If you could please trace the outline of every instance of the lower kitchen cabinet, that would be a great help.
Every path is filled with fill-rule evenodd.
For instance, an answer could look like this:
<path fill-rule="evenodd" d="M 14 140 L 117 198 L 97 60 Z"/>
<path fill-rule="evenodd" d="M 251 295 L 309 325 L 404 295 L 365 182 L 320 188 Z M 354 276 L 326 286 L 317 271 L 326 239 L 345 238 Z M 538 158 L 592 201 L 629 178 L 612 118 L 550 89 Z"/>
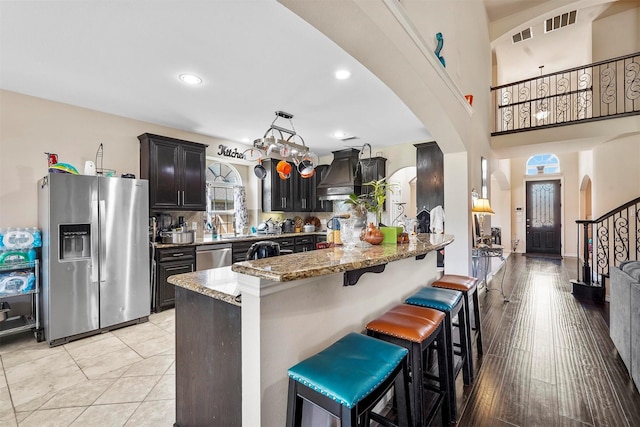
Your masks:
<path fill-rule="evenodd" d="M 234 263 L 244 261 L 246 260 L 246 254 L 248 250 L 255 241 L 245 241 L 241 242 L 232 242 L 232 262 Z"/>
<path fill-rule="evenodd" d="M 291 237 L 277 237 L 274 235 L 265 235 L 263 240 L 277 242 L 280 246 L 280 250 L 292 250 L 294 253 L 315 250 L 315 244 L 319 241 L 326 241 L 326 237 L 324 234 L 320 235 L 306 234 L 306 235 Z M 232 242 L 232 259 L 233 263 L 244 261 L 246 260 L 246 254 L 251 245 L 260 240 L 250 240 L 252 241 Z"/>
<path fill-rule="evenodd" d="M 155 287 L 155 293 L 152 297 L 154 300 L 153 308 L 155 312 L 159 312 L 171 308 L 175 307 L 175 287 L 167 282 L 167 278 L 173 275 L 187 273 L 195 271 L 195 246 L 186 246 L 184 247 L 179 247 L 160 249 L 156 249 L 155 260 L 156 258 Z"/>
<path fill-rule="evenodd" d="M 311 235 L 296 237 L 294 239 L 294 252 L 298 253 L 299 252 L 305 252 L 315 250 L 315 236 Z"/>

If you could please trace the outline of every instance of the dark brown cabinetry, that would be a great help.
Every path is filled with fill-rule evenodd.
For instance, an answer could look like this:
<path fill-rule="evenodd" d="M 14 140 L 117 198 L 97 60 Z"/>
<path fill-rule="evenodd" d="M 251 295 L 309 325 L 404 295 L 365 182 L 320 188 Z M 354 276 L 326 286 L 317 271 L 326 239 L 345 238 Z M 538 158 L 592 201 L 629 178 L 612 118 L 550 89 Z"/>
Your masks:
<path fill-rule="evenodd" d="M 362 174 L 362 194 L 367 194 L 373 190 L 373 186 L 365 186 L 364 184 L 368 182 L 380 180 L 386 176 L 386 163 L 387 159 L 382 157 L 373 157 L 371 158 L 365 158 L 360 161 L 360 163 Z"/>
<path fill-rule="evenodd" d="M 149 180 L 149 202 L 150 210 L 168 210 L 201 211 L 206 210 L 206 180 L 205 169 L 206 145 L 162 136 L 145 133 L 139 136 L 140 144 L 140 177 Z"/>
<path fill-rule="evenodd" d="M 315 169 L 315 173 L 313 177 L 309 179 L 313 180 L 310 184 L 311 188 L 311 193 L 310 197 L 313 202 L 311 209 L 314 212 L 333 212 L 333 202 L 329 200 L 320 200 L 317 195 L 317 186 L 322 180 L 325 176 L 329 169 L 330 165 L 318 165 Z"/>
<path fill-rule="evenodd" d="M 179 287 L 178 286 L 175 318 L 176 338 L 175 354 L 176 366 L 176 395 L 175 426 L 222 426 L 229 427 L 242 426 L 242 370 L 241 307 Z"/>
<path fill-rule="evenodd" d="M 281 179 L 276 170 L 279 160 L 275 159 L 265 159 L 262 163 L 268 173 L 262 183 L 262 200 L 263 212 L 281 211 L 286 212 L 309 212 L 313 210 L 314 200 L 315 180 L 313 178 L 304 178 L 295 170 L 295 166 L 291 163 L 292 169 L 290 178 L 285 180 Z"/>
<path fill-rule="evenodd" d="M 267 172 L 266 176 L 262 181 L 262 208 L 263 212 L 281 211 L 293 211 L 293 182 L 291 178 L 286 180 L 280 178 L 276 170 L 276 166 L 279 160 L 275 159 L 266 159 L 261 162 Z M 297 172 L 293 171 L 292 174 Z"/>
<path fill-rule="evenodd" d="M 293 185 L 293 211 L 298 212 L 311 212 L 313 207 L 312 190 L 312 186 L 315 190 L 315 182 L 314 177 L 306 178 L 302 177 L 295 169 L 292 173 Z"/>
<path fill-rule="evenodd" d="M 234 263 L 244 261 L 246 260 L 246 255 L 248 250 L 255 241 L 251 241 L 233 242 L 232 245 L 232 262 Z"/>
<path fill-rule="evenodd" d="M 294 237 L 294 252 L 298 253 L 299 252 L 305 252 L 315 250 L 316 236 L 308 235 L 306 236 Z"/>
<path fill-rule="evenodd" d="M 386 175 L 386 163 L 387 159 L 382 157 L 373 157 L 371 158 L 366 158 L 361 160 L 360 163 L 362 174 L 362 194 L 367 194 L 373 191 L 373 187 L 369 185 L 363 185 L 368 182 L 382 180 Z M 386 201 L 383 205 L 383 209 L 386 209 Z"/>
<path fill-rule="evenodd" d="M 444 169 L 443 154 L 436 142 L 431 142 L 415 145 L 417 149 L 416 168 L 416 204 L 418 212 L 423 209 L 430 210 L 439 205 L 444 206 Z"/>
<path fill-rule="evenodd" d="M 304 178 L 295 170 L 295 166 L 292 163 L 292 168 L 291 177 L 286 180 L 281 179 L 276 171 L 276 167 L 279 160 L 275 159 L 265 159 L 262 163 L 268 173 L 262 183 L 262 202 L 263 212 L 281 211 L 286 212 L 332 212 L 333 208 L 332 202 L 326 200 L 322 201 L 318 200 L 316 194 L 316 188 L 322 177 L 328 168 L 328 165 L 317 165 L 315 174 L 309 178 Z"/>
<path fill-rule="evenodd" d="M 187 273 L 195 271 L 195 247 L 191 246 L 156 249 L 155 258 L 156 262 L 155 283 L 154 308 L 156 312 L 175 307 L 175 287 L 167 282 L 167 278 L 173 275 Z"/>
<path fill-rule="evenodd" d="M 294 252 L 304 252 L 314 250 L 316 242 L 322 241 L 326 241 L 326 236 L 323 234 L 321 235 L 305 234 L 304 235 L 292 237 L 283 237 L 279 238 L 272 235 L 265 235 L 263 240 L 276 242 L 280 245 L 280 249 L 291 250 Z M 252 244 L 259 240 L 250 240 L 252 241 L 232 242 L 232 263 L 244 261 L 246 260 L 246 253 Z"/>

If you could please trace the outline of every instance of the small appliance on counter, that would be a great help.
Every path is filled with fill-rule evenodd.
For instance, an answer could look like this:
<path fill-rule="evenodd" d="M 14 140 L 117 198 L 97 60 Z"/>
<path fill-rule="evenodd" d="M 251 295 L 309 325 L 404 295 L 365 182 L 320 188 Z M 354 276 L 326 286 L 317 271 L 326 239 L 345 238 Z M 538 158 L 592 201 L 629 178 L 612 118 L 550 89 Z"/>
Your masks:
<path fill-rule="evenodd" d="M 293 233 L 295 228 L 295 224 L 293 219 L 287 219 L 283 222 L 282 227 L 283 234 L 284 233 Z"/>
<path fill-rule="evenodd" d="M 280 256 L 280 247 L 277 242 L 269 241 L 258 241 L 260 242 L 253 243 L 247 252 L 246 256 L 246 260 L 252 260 L 259 259 L 276 256 Z"/>
<path fill-rule="evenodd" d="M 288 254 L 294 253 L 293 251 L 288 249 L 280 249 L 280 245 L 276 242 L 272 241 L 258 241 L 251 245 L 251 246 L 247 252 L 246 257 L 246 261 L 265 258 Z"/>

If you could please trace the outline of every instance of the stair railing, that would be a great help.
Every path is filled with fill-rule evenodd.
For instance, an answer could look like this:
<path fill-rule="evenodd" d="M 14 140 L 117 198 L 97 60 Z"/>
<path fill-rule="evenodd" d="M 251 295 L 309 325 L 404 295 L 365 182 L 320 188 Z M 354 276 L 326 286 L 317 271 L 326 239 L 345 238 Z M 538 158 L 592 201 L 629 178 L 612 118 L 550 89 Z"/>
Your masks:
<path fill-rule="evenodd" d="M 611 266 L 619 266 L 623 261 L 640 259 L 640 197 L 603 215 L 595 220 L 577 220 L 578 234 L 578 254 L 582 252 L 582 266 L 578 265 L 578 278 L 582 269 L 582 282 L 588 286 L 604 286 L 605 279 L 609 277 L 609 270 Z"/>

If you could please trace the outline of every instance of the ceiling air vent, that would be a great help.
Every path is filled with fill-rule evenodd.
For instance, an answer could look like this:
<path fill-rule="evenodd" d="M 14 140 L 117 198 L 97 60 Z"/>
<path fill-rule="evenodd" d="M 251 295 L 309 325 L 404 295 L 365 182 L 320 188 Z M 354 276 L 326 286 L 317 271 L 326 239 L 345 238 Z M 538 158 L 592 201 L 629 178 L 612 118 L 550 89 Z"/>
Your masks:
<path fill-rule="evenodd" d="M 566 26 L 568 25 L 575 24 L 577 14 L 577 10 L 575 10 L 570 12 L 566 13 L 550 18 L 545 21 L 545 32 L 550 32 Z"/>
<path fill-rule="evenodd" d="M 531 28 L 528 28 L 520 32 L 513 35 L 512 36 L 513 43 L 517 43 L 523 41 L 532 37 L 532 32 Z"/>

